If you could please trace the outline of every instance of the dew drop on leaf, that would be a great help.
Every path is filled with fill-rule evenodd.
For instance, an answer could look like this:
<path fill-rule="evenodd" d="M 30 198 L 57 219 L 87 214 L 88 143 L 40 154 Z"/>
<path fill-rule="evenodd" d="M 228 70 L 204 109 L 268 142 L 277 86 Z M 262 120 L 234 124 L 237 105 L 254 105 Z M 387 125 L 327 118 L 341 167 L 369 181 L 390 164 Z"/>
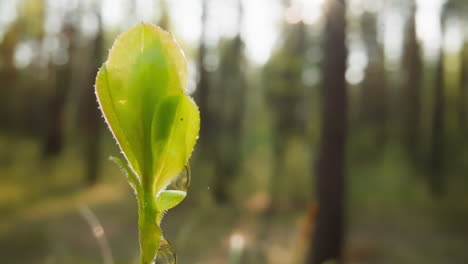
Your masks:
<path fill-rule="evenodd" d="M 171 183 L 168 187 L 167 190 L 175 190 L 180 191 L 187 192 L 190 186 L 191 178 L 191 174 L 190 165 L 186 165 L 184 169 L 177 177 L 173 179 Z"/>
<path fill-rule="evenodd" d="M 172 246 L 166 239 L 162 238 L 160 244 L 156 259 L 155 264 L 175 264 L 177 263 L 176 256 L 175 252 Z"/>

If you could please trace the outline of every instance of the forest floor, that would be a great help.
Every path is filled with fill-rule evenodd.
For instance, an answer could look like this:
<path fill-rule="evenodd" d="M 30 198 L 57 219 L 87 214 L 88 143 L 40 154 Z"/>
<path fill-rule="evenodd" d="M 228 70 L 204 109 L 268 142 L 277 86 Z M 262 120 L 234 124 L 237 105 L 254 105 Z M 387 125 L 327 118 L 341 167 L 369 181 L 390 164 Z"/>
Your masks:
<path fill-rule="evenodd" d="M 79 263 L 93 264 L 102 263 L 101 252 L 88 224 L 79 212 L 80 205 L 89 207 L 101 222 L 113 253 L 115 264 L 137 264 L 138 248 L 136 201 L 121 172 L 109 162 L 105 162 L 103 170 L 107 176 L 99 184 L 88 188 L 83 183 L 81 170 L 73 153 L 52 162 L 54 166 L 44 167 L 41 161 L 20 166 L 24 160 L 31 161 L 38 151 L 27 142 L 23 142 L 23 151 L 12 157 L 0 157 L 0 170 L 2 177 L 0 187 L 0 263 L 26 263 L 30 264 Z M 404 174 L 405 166 L 387 168 L 397 153 L 390 153 L 379 166 L 365 167 L 356 166 L 350 169 L 352 175 L 359 171 L 359 178 L 350 184 L 348 214 L 348 233 L 345 254 L 347 263 L 355 264 L 418 263 L 430 264 L 447 263 L 468 263 L 468 250 L 467 202 L 466 196 L 459 198 L 460 192 L 456 192 L 448 198 L 431 203 L 413 181 L 402 183 L 394 179 L 386 180 L 382 172 Z M 307 204 L 296 204 L 285 200 L 285 205 L 266 217 L 263 209 L 242 204 L 227 206 L 218 206 L 208 198 L 189 196 L 186 201 L 169 212 L 163 221 L 163 230 L 175 249 L 180 263 L 195 264 L 231 264 L 235 247 L 242 247 L 242 257 L 239 263 L 250 264 L 299 264 L 307 248 L 310 227 L 313 227 L 313 217 L 307 217 Z"/>

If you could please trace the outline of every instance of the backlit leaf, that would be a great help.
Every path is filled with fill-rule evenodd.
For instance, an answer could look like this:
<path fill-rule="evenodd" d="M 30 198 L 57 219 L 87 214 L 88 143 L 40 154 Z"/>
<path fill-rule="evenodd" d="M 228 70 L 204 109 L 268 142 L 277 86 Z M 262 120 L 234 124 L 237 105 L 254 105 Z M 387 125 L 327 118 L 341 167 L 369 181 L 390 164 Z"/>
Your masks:
<path fill-rule="evenodd" d="M 199 127 L 199 112 L 193 100 L 184 91 L 187 79 L 187 67 L 183 53 L 171 35 L 158 27 L 150 24 L 141 23 L 126 31 L 117 38 L 109 54 L 108 60 L 99 71 L 96 82 L 96 93 L 103 113 L 110 128 L 131 168 L 138 177 L 143 189 L 156 193 L 160 192 L 170 181 L 182 171 L 192 152 L 198 135 Z"/>

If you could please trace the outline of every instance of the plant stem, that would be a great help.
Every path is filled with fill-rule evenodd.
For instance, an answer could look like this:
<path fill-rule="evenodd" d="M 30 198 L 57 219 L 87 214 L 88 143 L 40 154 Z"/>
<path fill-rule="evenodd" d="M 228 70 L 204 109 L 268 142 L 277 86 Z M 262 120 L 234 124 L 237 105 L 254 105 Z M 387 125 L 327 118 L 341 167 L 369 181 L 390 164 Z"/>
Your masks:
<path fill-rule="evenodd" d="M 140 264 L 153 264 L 157 254 L 159 247 L 162 233 L 157 221 L 159 213 L 156 206 L 155 198 L 155 194 L 152 192 L 147 190 L 143 190 L 143 193 L 138 195 L 138 224 L 139 228 L 140 250 Z"/>

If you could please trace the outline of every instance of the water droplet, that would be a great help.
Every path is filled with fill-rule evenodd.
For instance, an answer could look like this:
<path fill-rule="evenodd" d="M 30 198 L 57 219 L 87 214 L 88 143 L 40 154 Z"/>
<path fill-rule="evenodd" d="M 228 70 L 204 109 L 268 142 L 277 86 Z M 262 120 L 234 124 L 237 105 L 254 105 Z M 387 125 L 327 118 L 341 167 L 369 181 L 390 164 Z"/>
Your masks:
<path fill-rule="evenodd" d="M 177 262 L 176 255 L 174 250 L 172 246 L 166 239 L 162 238 L 160 244 L 160 245 L 155 262 L 155 264 L 176 264 Z"/>
<path fill-rule="evenodd" d="M 190 166 L 191 165 L 187 164 L 184 169 L 170 184 L 167 188 L 167 190 L 175 190 L 187 192 L 190 186 L 191 178 L 191 171 Z"/>

